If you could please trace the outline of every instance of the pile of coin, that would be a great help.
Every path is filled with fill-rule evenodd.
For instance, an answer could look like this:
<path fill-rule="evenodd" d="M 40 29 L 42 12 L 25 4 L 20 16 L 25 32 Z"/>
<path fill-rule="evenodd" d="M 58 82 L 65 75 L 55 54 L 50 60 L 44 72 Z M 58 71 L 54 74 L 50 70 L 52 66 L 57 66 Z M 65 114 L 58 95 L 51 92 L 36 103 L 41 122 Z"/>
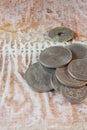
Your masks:
<path fill-rule="evenodd" d="M 42 51 L 40 55 L 39 60 L 37 63 L 35 63 L 28 68 L 25 74 L 25 79 L 29 85 L 34 91 L 41 92 L 48 92 L 54 89 L 56 91 L 62 93 L 62 94 L 66 99 L 72 103 L 79 103 L 83 101 L 86 98 L 87 94 L 87 48 L 85 45 L 79 44 L 72 44 L 68 46 L 56 46 L 47 48 Z"/>

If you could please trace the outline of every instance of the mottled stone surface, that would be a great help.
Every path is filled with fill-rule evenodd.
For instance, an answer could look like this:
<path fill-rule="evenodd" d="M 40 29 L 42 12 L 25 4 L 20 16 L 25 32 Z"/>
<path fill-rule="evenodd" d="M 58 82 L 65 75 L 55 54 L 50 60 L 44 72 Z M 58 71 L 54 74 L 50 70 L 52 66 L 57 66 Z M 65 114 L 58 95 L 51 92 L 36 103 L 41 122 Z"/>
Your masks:
<path fill-rule="evenodd" d="M 42 94 L 38 93 L 32 91 L 23 78 L 25 72 L 30 64 L 34 63 L 38 60 L 40 52 L 45 48 L 50 46 L 59 45 L 64 45 L 64 43 L 54 43 L 48 38 L 47 33 L 51 28 L 62 25 L 70 28 L 76 32 L 76 36 L 72 43 L 77 42 L 81 42 L 79 43 L 87 45 L 87 0 L 71 0 L 73 1 L 67 0 L 27 0 L 4 0 L 0 2 L 0 129 L 3 130 L 83 130 L 81 129 L 87 130 L 87 98 L 83 103 L 76 105 L 71 105 L 61 94 L 57 93 L 53 93 L 51 92 Z M 70 44 L 70 42 L 65 44 Z"/>

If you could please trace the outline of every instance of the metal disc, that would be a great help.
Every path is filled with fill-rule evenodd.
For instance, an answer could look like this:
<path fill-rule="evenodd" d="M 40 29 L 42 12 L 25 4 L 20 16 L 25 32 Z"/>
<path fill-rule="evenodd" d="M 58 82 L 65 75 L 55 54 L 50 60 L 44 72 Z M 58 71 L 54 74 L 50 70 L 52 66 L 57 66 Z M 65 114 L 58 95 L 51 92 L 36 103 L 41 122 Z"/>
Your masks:
<path fill-rule="evenodd" d="M 63 66 L 67 64 L 71 61 L 72 57 L 72 54 L 70 50 L 62 46 L 54 46 L 56 47 L 51 47 L 47 48 L 43 51 L 41 52 L 40 57 L 40 63 L 44 66 L 50 68 L 55 68 Z"/>
<path fill-rule="evenodd" d="M 34 64 L 29 67 L 25 74 L 25 79 L 30 87 L 35 91 L 40 92 L 47 92 L 53 89 L 51 86 L 50 81 L 50 79 L 52 75 L 52 73 L 47 72 L 39 62 L 38 62 Z"/>
<path fill-rule="evenodd" d="M 72 54 L 72 58 L 75 59 L 81 59 L 85 57 L 87 57 L 87 46 L 81 44 L 75 43 L 76 44 L 72 44 L 66 47 L 71 50 Z"/>
<path fill-rule="evenodd" d="M 84 58 L 87 59 L 87 53 Z"/>
<path fill-rule="evenodd" d="M 67 41 L 71 40 L 74 36 L 74 32 L 70 29 L 65 27 L 57 27 L 55 28 L 54 28 L 50 30 L 48 36 L 49 34 L 49 38 L 50 36 L 53 40 L 54 41 L 59 41 L 60 42 Z"/>
<path fill-rule="evenodd" d="M 56 70 L 56 68 L 48 68 L 44 66 L 41 64 L 45 71 L 47 71 L 49 73 L 54 74 Z"/>
<path fill-rule="evenodd" d="M 71 62 L 68 66 L 68 71 L 72 77 L 73 77 L 79 80 L 87 81 L 87 59 L 85 58 L 83 59 L 79 59 L 71 61 Z"/>
<path fill-rule="evenodd" d="M 74 89 L 76 88 L 71 88 L 63 86 L 61 89 L 62 89 L 62 93 L 65 98 L 70 102 L 74 104 L 82 102 L 87 96 L 87 86 L 83 86 L 82 88 Z"/>
<path fill-rule="evenodd" d="M 60 82 L 61 83 L 66 86 L 77 88 L 79 88 L 85 85 L 87 82 L 77 80 L 71 76 L 68 72 L 67 67 L 62 67 L 64 68 L 57 68 L 55 74 L 56 72 L 56 76 L 57 78 Z"/>
<path fill-rule="evenodd" d="M 52 87 L 57 91 L 60 91 L 61 84 L 60 83 L 57 79 L 55 75 L 56 74 L 53 74 L 50 80 L 51 82 Z"/>

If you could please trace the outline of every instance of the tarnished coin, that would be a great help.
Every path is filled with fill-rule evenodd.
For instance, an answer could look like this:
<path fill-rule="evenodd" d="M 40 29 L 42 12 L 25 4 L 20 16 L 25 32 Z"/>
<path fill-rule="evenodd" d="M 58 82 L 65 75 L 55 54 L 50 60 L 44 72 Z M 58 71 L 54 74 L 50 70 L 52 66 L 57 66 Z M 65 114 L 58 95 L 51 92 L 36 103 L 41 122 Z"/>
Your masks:
<path fill-rule="evenodd" d="M 80 88 L 77 89 L 64 86 L 60 89 L 62 89 L 62 93 L 65 98 L 70 102 L 74 104 L 82 102 L 87 96 L 87 86 L 82 86 L 84 87 Z"/>
<path fill-rule="evenodd" d="M 72 77 L 68 72 L 67 67 L 63 67 L 61 68 L 57 68 L 55 73 L 57 78 L 60 82 L 61 83 L 66 86 L 77 88 L 79 88 L 85 85 L 87 82 L 77 80 Z"/>
<path fill-rule="evenodd" d="M 54 74 L 56 70 L 56 68 L 48 68 L 42 65 L 45 71 L 47 71 L 49 73 Z"/>
<path fill-rule="evenodd" d="M 72 58 L 75 59 L 81 59 L 85 57 L 87 57 L 87 46 L 81 44 L 75 43 L 76 44 L 72 44 L 66 47 L 69 47 L 67 48 L 71 50 L 72 54 Z"/>
<path fill-rule="evenodd" d="M 68 71 L 72 77 L 73 77 L 79 80 L 87 81 L 87 59 L 83 58 L 85 59 L 78 59 L 71 61 L 71 62 L 68 66 Z"/>
<path fill-rule="evenodd" d="M 51 79 L 52 74 L 46 71 L 39 62 L 38 62 L 34 64 L 29 67 L 25 74 L 25 79 L 29 85 L 34 91 L 41 92 L 47 92 L 53 89 L 51 86 L 50 81 L 50 77 Z"/>
<path fill-rule="evenodd" d="M 40 63 L 44 66 L 50 68 L 55 68 L 63 66 L 69 63 L 72 58 L 72 54 L 70 50 L 62 46 L 54 46 L 56 47 L 51 47 L 47 48 L 43 51 L 41 52 L 40 57 Z"/>
<path fill-rule="evenodd" d="M 51 82 L 52 87 L 57 91 L 60 91 L 60 87 L 62 86 L 60 82 L 58 81 L 55 75 L 56 74 L 53 74 L 50 80 Z"/>
<path fill-rule="evenodd" d="M 62 41 L 67 41 L 71 40 L 74 36 L 74 32 L 70 29 L 65 27 L 58 27 L 54 28 L 50 30 L 48 36 L 49 34 L 49 38 L 50 37 L 55 41 L 64 42 Z"/>
<path fill-rule="evenodd" d="M 87 59 L 87 55 L 86 54 L 84 58 Z"/>

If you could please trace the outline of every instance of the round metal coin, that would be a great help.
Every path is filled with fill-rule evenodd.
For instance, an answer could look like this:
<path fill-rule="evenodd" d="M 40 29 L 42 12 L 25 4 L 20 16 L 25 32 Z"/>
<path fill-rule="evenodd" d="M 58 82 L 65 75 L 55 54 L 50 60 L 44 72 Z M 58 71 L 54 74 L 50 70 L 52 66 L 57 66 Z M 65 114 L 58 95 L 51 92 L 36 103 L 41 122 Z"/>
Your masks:
<path fill-rule="evenodd" d="M 40 63 L 44 66 L 50 68 L 55 68 L 63 66 L 67 64 L 71 61 L 72 57 L 72 54 L 70 50 L 62 46 L 54 46 L 56 47 L 51 47 L 47 48 L 43 51 L 41 52 L 40 57 Z"/>
<path fill-rule="evenodd" d="M 57 79 L 55 75 L 56 74 L 53 74 L 50 81 L 51 81 L 51 84 L 53 88 L 57 91 L 60 91 L 61 84 L 60 83 Z"/>
<path fill-rule="evenodd" d="M 74 32 L 70 29 L 65 27 L 58 27 L 54 28 L 50 30 L 48 36 L 49 34 L 49 38 L 50 37 L 55 41 L 64 42 L 62 41 L 67 41 L 71 40 L 74 36 Z"/>
<path fill-rule="evenodd" d="M 56 68 L 48 68 L 42 65 L 45 71 L 47 71 L 49 73 L 54 74 L 56 70 Z"/>
<path fill-rule="evenodd" d="M 71 62 L 68 66 L 68 71 L 72 77 L 73 77 L 79 80 L 87 81 L 87 59 L 85 58 L 83 59 L 78 59 L 71 61 Z"/>
<path fill-rule="evenodd" d="M 83 87 L 78 89 L 66 87 L 64 86 L 60 89 L 62 89 L 62 93 L 65 98 L 70 102 L 74 104 L 82 102 L 87 96 L 87 86 L 83 86 Z"/>
<path fill-rule="evenodd" d="M 87 59 L 87 53 L 84 58 Z"/>
<path fill-rule="evenodd" d="M 75 43 L 76 44 L 72 44 L 66 47 L 69 47 L 67 48 L 71 50 L 72 54 L 72 59 L 81 59 L 85 57 L 86 55 L 87 57 L 87 46 L 81 44 Z"/>
<path fill-rule="evenodd" d="M 61 83 L 66 86 L 77 88 L 79 88 L 85 85 L 87 82 L 77 80 L 71 76 L 68 72 L 67 67 L 63 67 L 61 68 L 57 68 L 55 74 L 56 72 L 56 76 L 57 78 L 60 82 Z"/>
<path fill-rule="evenodd" d="M 30 87 L 35 91 L 40 92 L 47 92 L 53 89 L 51 86 L 50 81 L 50 79 L 52 75 L 52 73 L 47 72 L 42 66 L 39 62 L 38 62 L 34 64 L 29 67 L 25 74 L 25 79 Z"/>

